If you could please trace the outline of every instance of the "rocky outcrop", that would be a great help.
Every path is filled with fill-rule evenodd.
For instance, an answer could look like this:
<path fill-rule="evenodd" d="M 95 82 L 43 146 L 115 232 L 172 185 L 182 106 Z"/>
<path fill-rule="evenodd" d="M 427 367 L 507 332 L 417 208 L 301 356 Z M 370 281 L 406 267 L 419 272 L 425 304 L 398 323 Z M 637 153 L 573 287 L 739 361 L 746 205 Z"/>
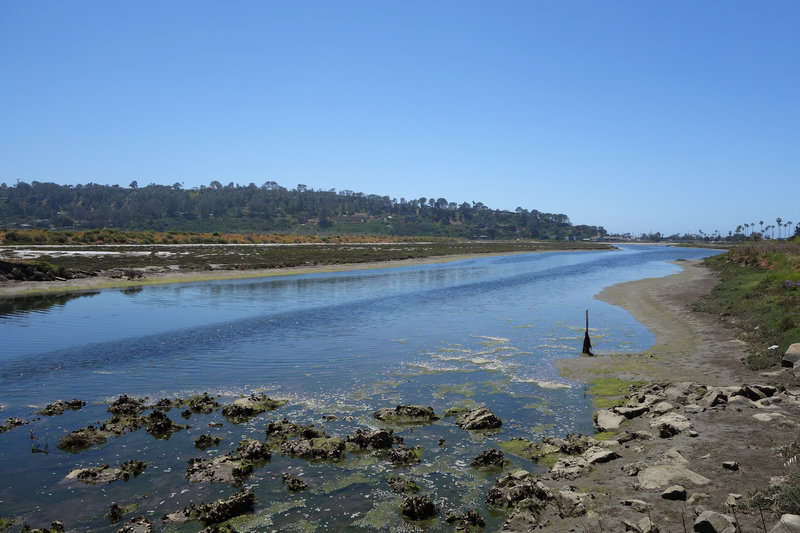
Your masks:
<path fill-rule="evenodd" d="M 281 453 L 302 458 L 311 461 L 329 461 L 343 459 L 345 452 L 345 444 L 342 439 L 333 437 L 320 437 L 317 438 L 294 440 L 281 444 L 280 449 Z"/>
<path fill-rule="evenodd" d="M 17 427 L 27 424 L 28 423 L 16 417 L 8 418 L 4 424 L 0 425 L 0 433 L 3 433 Z"/>
<path fill-rule="evenodd" d="M 109 483 L 121 479 L 128 480 L 131 476 L 136 477 L 146 469 L 147 463 L 143 461 L 135 460 L 123 462 L 119 467 L 111 467 L 107 464 L 97 467 L 91 467 L 76 469 L 69 472 L 66 479 L 74 479 L 87 484 L 94 484 Z"/>
<path fill-rule="evenodd" d="M 489 491 L 486 498 L 486 504 L 491 507 L 506 508 L 512 508 L 522 501 L 531 498 L 542 501 L 551 499 L 552 495 L 549 489 L 536 479 L 534 475 L 524 470 L 518 470 L 504 474 L 496 479 L 494 485 Z"/>
<path fill-rule="evenodd" d="M 241 484 L 253 471 L 253 467 L 250 463 L 227 454 L 210 459 L 200 459 L 198 458 L 190 459 L 186 474 L 187 479 L 192 483 L 224 483 Z"/>
<path fill-rule="evenodd" d="M 58 442 L 57 447 L 64 451 L 72 453 L 77 453 L 92 446 L 104 444 L 108 438 L 106 433 L 91 425 L 84 428 L 78 429 L 62 437 Z"/>
<path fill-rule="evenodd" d="M 271 459 L 271 453 L 266 443 L 252 439 L 246 439 L 241 441 L 235 452 L 235 454 L 239 459 L 256 462 L 261 461 L 267 461 Z"/>
<path fill-rule="evenodd" d="M 394 444 L 393 430 L 389 429 L 366 430 L 358 428 L 353 435 L 347 437 L 347 443 L 353 443 L 361 449 L 384 449 L 389 448 Z"/>
<path fill-rule="evenodd" d="M 424 520 L 432 518 L 438 514 L 439 510 L 435 504 L 426 496 L 412 496 L 405 499 L 401 507 L 401 511 L 402 515 L 412 520 Z"/>
<path fill-rule="evenodd" d="M 474 509 L 470 509 L 463 512 L 451 511 L 446 514 L 445 520 L 448 524 L 455 525 L 456 531 L 472 531 L 472 530 L 485 527 L 485 521 L 478 511 Z"/>
<path fill-rule="evenodd" d="M 482 452 L 470 462 L 470 466 L 477 467 L 503 467 L 505 463 L 504 455 L 502 451 L 492 448 Z"/>
<path fill-rule="evenodd" d="M 698 533 L 735 533 L 737 530 L 735 520 L 728 515 L 708 510 L 701 512 L 694 522 L 693 530 Z"/>
<path fill-rule="evenodd" d="M 375 411 L 373 415 L 376 419 L 397 424 L 428 424 L 439 419 L 432 407 L 416 405 L 398 405 L 393 408 L 382 408 Z"/>
<path fill-rule="evenodd" d="M 278 408 L 287 403 L 287 400 L 275 400 L 268 397 L 264 394 L 260 393 L 237 399 L 231 404 L 224 407 L 222 411 L 223 416 L 232 423 L 240 424 L 248 421 L 258 415 Z"/>
<path fill-rule="evenodd" d="M 213 436 L 209 434 L 203 434 L 195 439 L 194 444 L 195 448 L 203 450 L 219 444 L 223 439 L 222 437 L 218 436 Z"/>
<path fill-rule="evenodd" d="M 74 399 L 67 402 L 60 400 L 47 405 L 47 406 L 37 413 L 44 416 L 51 416 L 60 415 L 69 410 L 79 410 L 85 406 L 87 402 L 75 399 Z"/>
<path fill-rule="evenodd" d="M 163 411 L 155 410 L 144 417 L 143 422 L 147 432 L 148 433 L 159 439 L 169 439 L 170 436 L 176 432 L 186 428 L 187 426 L 174 423 Z"/>
<path fill-rule="evenodd" d="M 153 527 L 148 518 L 144 516 L 140 516 L 131 519 L 121 528 L 119 528 L 115 533 L 150 533 L 153 531 Z"/>
<path fill-rule="evenodd" d="M 402 476 L 389 476 L 386 481 L 395 493 L 417 493 L 420 489 L 416 483 Z"/>
<path fill-rule="evenodd" d="M 456 421 L 456 424 L 463 429 L 468 430 L 480 430 L 495 429 L 501 427 L 502 421 L 497 417 L 486 407 L 481 407 L 469 411 L 459 416 Z"/>

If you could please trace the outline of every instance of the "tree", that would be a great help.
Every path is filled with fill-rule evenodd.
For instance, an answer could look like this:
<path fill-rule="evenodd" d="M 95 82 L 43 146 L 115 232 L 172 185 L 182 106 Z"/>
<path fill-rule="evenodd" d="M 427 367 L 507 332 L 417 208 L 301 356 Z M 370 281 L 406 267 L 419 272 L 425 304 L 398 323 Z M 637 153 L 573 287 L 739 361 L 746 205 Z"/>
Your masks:
<path fill-rule="evenodd" d="M 776 220 L 778 231 L 778 239 L 782 238 L 781 237 L 781 233 L 780 231 L 782 220 L 782 218 L 781 217 L 777 217 Z"/>
<path fill-rule="evenodd" d="M 130 188 L 135 190 L 138 189 L 138 182 L 135 180 L 129 184 L 129 186 Z"/>

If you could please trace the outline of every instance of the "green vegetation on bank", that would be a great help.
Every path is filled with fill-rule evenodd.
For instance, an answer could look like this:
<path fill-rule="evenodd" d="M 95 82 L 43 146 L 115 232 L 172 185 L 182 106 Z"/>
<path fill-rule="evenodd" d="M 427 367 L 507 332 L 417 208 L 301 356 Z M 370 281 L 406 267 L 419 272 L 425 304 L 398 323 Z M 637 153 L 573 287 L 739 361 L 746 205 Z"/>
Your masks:
<path fill-rule="evenodd" d="M 788 242 L 759 242 L 735 247 L 726 253 L 706 259 L 706 264 L 719 273 L 721 281 L 709 295 L 696 304 L 695 309 L 720 316 L 729 326 L 737 329 L 742 339 L 752 348 L 746 364 L 753 370 L 768 368 L 778 363 L 789 345 L 800 341 L 800 237 Z"/>
<path fill-rule="evenodd" d="M 179 183 L 169 186 L 151 184 L 140 188 L 134 180 L 128 188 L 90 183 L 76 186 L 35 182 L 18 182 L 12 187 L 0 182 L 0 225 L 15 229 L 74 229 L 113 228 L 135 231 L 188 231 L 198 233 L 263 233 L 379 235 L 384 236 L 432 236 L 462 238 L 499 239 L 518 238 L 559 240 L 592 238 L 606 234 L 602 227 L 572 224 L 567 215 L 548 213 L 518 207 L 513 211 L 492 209 L 480 202 L 453 202 L 443 198 L 394 198 L 345 190 L 314 190 L 299 183 L 295 189 L 287 189 L 272 181 L 257 185 L 222 184 L 214 180 L 209 186 L 185 190 Z"/>

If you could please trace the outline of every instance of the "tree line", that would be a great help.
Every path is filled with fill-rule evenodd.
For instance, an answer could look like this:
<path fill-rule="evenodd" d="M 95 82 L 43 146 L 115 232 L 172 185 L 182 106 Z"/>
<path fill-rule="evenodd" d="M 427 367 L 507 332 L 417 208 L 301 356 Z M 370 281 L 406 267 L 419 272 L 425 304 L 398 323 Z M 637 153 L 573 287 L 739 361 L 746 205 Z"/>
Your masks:
<path fill-rule="evenodd" d="M 122 230 L 251 233 L 267 232 L 436 236 L 485 239 L 518 238 L 576 240 L 605 235 L 604 227 L 571 224 L 568 215 L 541 212 L 518 207 L 514 212 L 492 209 L 480 202 L 452 202 L 442 197 L 399 199 L 347 190 L 315 190 L 302 184 L 290 189 L 270 180 L 259 186 L 252 183 L 246 186 L 230 183 L 226 186 L 215 180 L 207 185 L 185 190 L 179 182 L 171 186 L 154 184 L 140 187 L 135 180 L 127 187 L 91 183 L 72 186 L 36 181 L 29 183 L 19 181 L 14 185 L 0 184 L 0 227 L 12 228 L 91 229 L 114 228 Z"/>

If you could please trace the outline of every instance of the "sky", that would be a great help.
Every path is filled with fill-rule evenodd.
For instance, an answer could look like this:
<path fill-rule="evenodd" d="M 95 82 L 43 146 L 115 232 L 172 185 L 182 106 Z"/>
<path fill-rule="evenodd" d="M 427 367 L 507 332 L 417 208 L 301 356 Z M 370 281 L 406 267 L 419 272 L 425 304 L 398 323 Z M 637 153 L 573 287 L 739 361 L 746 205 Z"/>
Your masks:
<path fill-rule="evenodd" d="M 396 198 L 443 197 L 452 202 L 481 202 L 493 209 L 527 209 L 568 215 L 573 223 L 604 226 L 610 233 L 725 233 L 746 222 L 800 221 L 800 3 L 795 0 L 576 1 L 369 0 L 141 1 L 0 1 L 0 182 L 37 181 L 65 184 L 181 184 L 188 189 L 216 181 L 246 185 L 275 181 L 285 187 L 346 190 Z"/>

